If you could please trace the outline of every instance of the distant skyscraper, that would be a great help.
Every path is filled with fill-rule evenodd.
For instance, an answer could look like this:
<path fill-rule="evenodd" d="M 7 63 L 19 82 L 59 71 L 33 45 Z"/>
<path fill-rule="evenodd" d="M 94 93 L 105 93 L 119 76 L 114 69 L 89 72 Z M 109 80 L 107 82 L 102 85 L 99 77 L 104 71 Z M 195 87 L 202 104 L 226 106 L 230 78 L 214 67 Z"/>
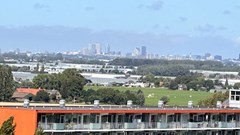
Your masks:
<path fill-rule="evenodd" d="M 111 52 L 109 43 L 107 46 L 107 53 L 109 54 Z"/>
<path fill-rule="evenodd" d="M 90 55 L 98 55 L 102 54 L 102 51 L 101 44 L 97 43 L 93 44 L 92 43 L 89 47 Z"/>
<path fill-rule="evenodd" d="M 205 59 L 209 59 L 211 56 L 211 54 L 209 53 L 205 53 L 205 56 L 204 54 Z"/>
<path fill-rule="evenodd" d="M 83 55 L 89 55 L 89 49 L 87 48 L 83 48 L 81 52 Z"/>
<path fill-rule="evenodd" d="M 89 55 L 95 55 L 96 53 L 96 45 L 95 44 L 91 44 L 89 47 Z"/>
<path fill-rule="evenodd" d="M 215 55 L 214 57 L 214 61 L 215 60 L 221 61 L 222 60 L 222 56 L 218 55 Z"/>
<path fill-rule="evenodd" d="M 134 57 L 138 57 L 142 54 L 141 53 L 139 48 L 135 48 L 133 51 L 132 56 Z"/>
<path fill-rule="evenodd" d="M 146 46 L 142 46 L 141 51 L 141 56 L 146 57 L 147 52 L 146 51 Z"/>
<path fill-rule="evenodd" d="M 97 43 L 96 44 L 96 55 L 101 55 L 102 53 L 102 51 L 101 44 Z"/>

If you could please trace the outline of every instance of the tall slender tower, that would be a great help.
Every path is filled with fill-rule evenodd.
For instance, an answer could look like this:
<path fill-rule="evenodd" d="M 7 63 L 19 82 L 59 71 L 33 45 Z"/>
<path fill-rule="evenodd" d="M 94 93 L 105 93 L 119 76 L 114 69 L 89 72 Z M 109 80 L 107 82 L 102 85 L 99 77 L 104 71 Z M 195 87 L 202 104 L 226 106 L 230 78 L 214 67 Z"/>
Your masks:
<path fill-rule="evenodd" d="M 107 53 L 109 54 L 111 50 L 110 49 L 110 45 L 108 43 L 107 48 Z"/>
<path fill-rule="evenodd" d="M 146 58 L 146 54 L 147 54 L 146 50 L 146 46 L 142 46 L 141 49 L 141 56 L 145 58 Z"/>

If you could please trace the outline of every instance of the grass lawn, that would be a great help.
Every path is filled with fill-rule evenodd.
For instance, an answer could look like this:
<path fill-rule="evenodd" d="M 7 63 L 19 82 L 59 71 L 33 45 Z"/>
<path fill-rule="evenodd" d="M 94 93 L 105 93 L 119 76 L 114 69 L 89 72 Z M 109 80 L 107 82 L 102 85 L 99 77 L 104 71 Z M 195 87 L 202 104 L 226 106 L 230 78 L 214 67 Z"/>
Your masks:
<path fill-rule="evenodd" d="M 193 91 L 187 91 L 171 90 L 160 88 L 137 88 L 119 87 L 112 87 L 110 88 L 121 90 L 130 90 L 134 91 L 139 90 L 139 89 L 143 91 L 145 96 L 145 105 L 150 106 L 156 106 L 158 102 L 159 99 L 163 96 L 168 96 L 170 99 L 170 103 L 169 101 L 168 105 L 187 105 L 188 100 L 192 100 L 194 105 L 196 105 L 199 100 L 209 98 L 207 97 L 211 97 L 212 94 L 207 92 Z M 95 90 L 99 89 L 100 88 L 105 88 L 107 87 L 93 86 L 85 86 L 84 89 L 86 89 L 86 90 L 91 88 Z"/>

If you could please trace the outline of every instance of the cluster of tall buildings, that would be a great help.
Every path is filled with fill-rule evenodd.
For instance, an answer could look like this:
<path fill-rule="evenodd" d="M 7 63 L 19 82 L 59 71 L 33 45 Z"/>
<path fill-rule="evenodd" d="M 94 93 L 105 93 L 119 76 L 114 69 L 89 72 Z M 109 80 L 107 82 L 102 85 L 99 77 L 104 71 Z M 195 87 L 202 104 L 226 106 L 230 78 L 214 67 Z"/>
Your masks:
<path fill-rule="evenodd" d="M 146 58 L 147 56 L 147 51 L 146 46 L 142 46 L 141 48 L 136 47 L 131 54 L 127 54 L 126 56 L 128 57 L 141 58 Z"/>
<path fill-rule="evenodd" d="M 115 51 L 111 51 L 111 49 L 110 45 L 104 46 L 103 46 L 99 43 L 94 43 L 92 44 L 91 44 L 87 47 L 89 48 L 84 48 L 79 52 L 83 55 L 89 55 L 93 56 L 100 55 L 110 55 L 108 56 L 112 55 L 115 56 L 113 55 L 120 56 L 121 54 L 121 52 L 120 51 L 116 52 Z"/>

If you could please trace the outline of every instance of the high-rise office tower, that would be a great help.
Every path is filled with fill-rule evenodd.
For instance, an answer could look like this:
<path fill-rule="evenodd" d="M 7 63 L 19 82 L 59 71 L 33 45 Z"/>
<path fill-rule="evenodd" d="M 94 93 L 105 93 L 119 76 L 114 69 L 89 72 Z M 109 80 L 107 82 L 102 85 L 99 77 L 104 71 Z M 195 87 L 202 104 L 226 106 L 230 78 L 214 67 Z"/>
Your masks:
<path fill-rule="evenodd" d="M 146 46 L 142 46 L 141 49 L 141 55 L 142 57 L 146 57 L 147 52 L 146 51 Z"/>
<path fill-rule="evenodd" d="M 111 50 L 110 49 L 110 45 L 108 43 L 107 48 L 107 53 L 109 54 Z"/>

